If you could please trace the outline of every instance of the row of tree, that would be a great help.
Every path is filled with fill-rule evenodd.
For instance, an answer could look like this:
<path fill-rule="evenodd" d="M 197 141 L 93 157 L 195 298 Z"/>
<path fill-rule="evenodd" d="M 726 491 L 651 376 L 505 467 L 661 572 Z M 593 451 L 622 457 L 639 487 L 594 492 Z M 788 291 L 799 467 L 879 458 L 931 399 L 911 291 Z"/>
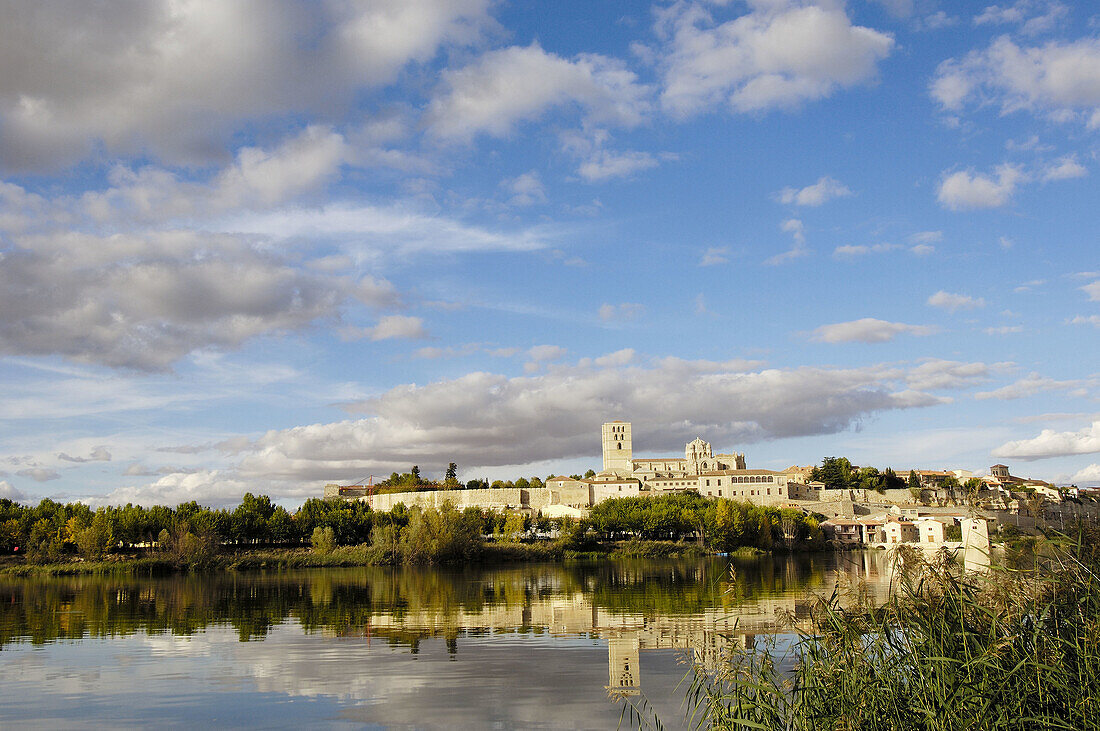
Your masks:
<path fill-rule="evenodd" d="M 21 553 L 37 561 L 52 561 L 75 552 L 92 559 L 102 558 L 105 553 L 153 547 L 183 555 L 217 552 L 221 547 L 274 546 L 298 546 L 311 544 L 318 528 L 325 530 L 332 546 L 370 544 L 376 527 L 382 525 L 399 532 L 414 524 L 414 535 L 423 528 L 418 522 L 428 512 L 409 510 L 399 503 L 390 513 L 373 512 L 365 502 L 309 499 L 293 514 L 264 496 L 247 493 L 234 510 L 205 508 L 192 501 L 173 508 L 162 506 L 148 508 L 130 504 L 119 507 L 102 507 L 94 511 L 82 503 L 61 503 L 47 499 L 34 506 L 25 506 L 7 499 L 0 499 L 0 553 Z M 462 512 L 463 523 L 474 535 L 519 536 L 536 527 L 547 531 L 551 527 L 548 519 L 535 520 L 518 513 L 505 513 L 469 508 Z"/>
<path fill-rule="evenodd" d="M 789 549 L 812 549 L 824 546 L 824 537 L 816 519 L 796 509 L 777 509 L 723 498 L 709 499 L 692 492 L 652 497 L 628 497 L 611 499 L 600 503 L 592 508 L 586 522 L 599 536 L 606 539 L 635 538 L 651 540 L 701 539 L 707 547 L 720 551 L 731 551 L 743 547 L 753 547 L 768 550 L 779 547 Z"/>

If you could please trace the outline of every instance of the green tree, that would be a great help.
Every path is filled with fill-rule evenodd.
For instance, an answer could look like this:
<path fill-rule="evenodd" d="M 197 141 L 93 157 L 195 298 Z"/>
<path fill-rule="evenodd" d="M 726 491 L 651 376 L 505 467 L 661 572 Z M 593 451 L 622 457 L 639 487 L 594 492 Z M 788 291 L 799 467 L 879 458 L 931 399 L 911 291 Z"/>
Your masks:
<path fill-rule="evenodd" d="M 822 460 L 821 466 L 814 468 L 811 474 L 811 480 L 824 483 L 827 489 L 846 489 L 856 486 L 857 480 L 849 460 L 842 457 L 827 457 Z"/>
<path fill-rule="evenodd" d="M 107 512 L 104 508 L 99 508 L 89 525 L 78 532 L 76 536 L 76 543 L 83 557 L 93 560 L 99 560 L 110 548 L 114 542 L 111 524 Z"/>
<path fill-rule="evenodd" d="M 311 536 L 311 543 L 313 551 L 321 555 L 325 555 L 329 554 L 334 550 L 335 544 L 335 535 L 333 529 L 328 526 L 321 527 L 317 526 L 314 530 Z"/>

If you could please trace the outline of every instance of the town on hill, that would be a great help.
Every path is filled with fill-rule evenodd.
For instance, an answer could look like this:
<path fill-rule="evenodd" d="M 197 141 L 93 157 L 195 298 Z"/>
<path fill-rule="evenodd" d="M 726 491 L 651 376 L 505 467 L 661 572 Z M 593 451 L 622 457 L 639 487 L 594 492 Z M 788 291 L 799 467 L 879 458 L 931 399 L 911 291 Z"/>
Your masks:
<path fill-rule="evenodd" d="M 723 498 L 772 508 L 793 508 L 821 518 L 825 536 L 836 543 L 855 545 L 887 545 L 899 543 L 942 544 L 960 539 L 968 520 L 1030 529 L 1045 521 L 1059 525 L 1075 518 L 1100 512 L 1100 492 L 1011 475 L 1008 465 L 994 464 L 985 476 L 961 469 L 878 468 L 854 465 L 844 457 L 826 457 L 819 466 L 791 466 L 784 470 L 748 469 L 744 453 L 714 453 L 711 444 L 698 437 L 685 445 L 683 456 L 637 457 L 633 454 L 631 423 L 617 420 L 601 425 L 602 469 L 581 475 L 520 478 L 514 482 L 471 480 L 464 484 L 456 479 L 456 466 L 452 462 L 442 483 L 421 479 L 418 468 L 376 484 L 325 485 L 324 499 L 363 501 L 376 511 L 390 511 L 397 506 L 429 508 L 444 506 L 524 513 L 536 517 L 584 519 L 591 508 L 611 498 L 653 497 L 689 492 L 711 499 Z"/>

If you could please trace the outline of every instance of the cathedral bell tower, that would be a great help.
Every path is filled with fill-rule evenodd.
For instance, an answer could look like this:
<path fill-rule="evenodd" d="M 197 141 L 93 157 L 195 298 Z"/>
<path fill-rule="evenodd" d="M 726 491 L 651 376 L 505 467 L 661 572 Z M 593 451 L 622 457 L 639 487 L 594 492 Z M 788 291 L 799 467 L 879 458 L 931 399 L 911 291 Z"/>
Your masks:
<path fill-rule="evenodd" d="M 633 464 L 631 426 L 629 422 L 616 421 L 602 424 L 603 472 L 615 472 L 628 477 L 633 471 Z"/>

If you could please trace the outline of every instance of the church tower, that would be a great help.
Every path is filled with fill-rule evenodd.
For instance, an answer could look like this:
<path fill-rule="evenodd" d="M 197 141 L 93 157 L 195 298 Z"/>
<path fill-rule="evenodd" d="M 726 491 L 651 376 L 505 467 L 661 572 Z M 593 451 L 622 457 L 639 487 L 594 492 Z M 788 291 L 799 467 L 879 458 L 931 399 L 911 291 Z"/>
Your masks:
<path fill-rule="evenodd" d="M 616 421 L 602 424 L 603 472 L 612 471 L 626 476 L 633 472 L 631 425 L 629 422 Z"/>

